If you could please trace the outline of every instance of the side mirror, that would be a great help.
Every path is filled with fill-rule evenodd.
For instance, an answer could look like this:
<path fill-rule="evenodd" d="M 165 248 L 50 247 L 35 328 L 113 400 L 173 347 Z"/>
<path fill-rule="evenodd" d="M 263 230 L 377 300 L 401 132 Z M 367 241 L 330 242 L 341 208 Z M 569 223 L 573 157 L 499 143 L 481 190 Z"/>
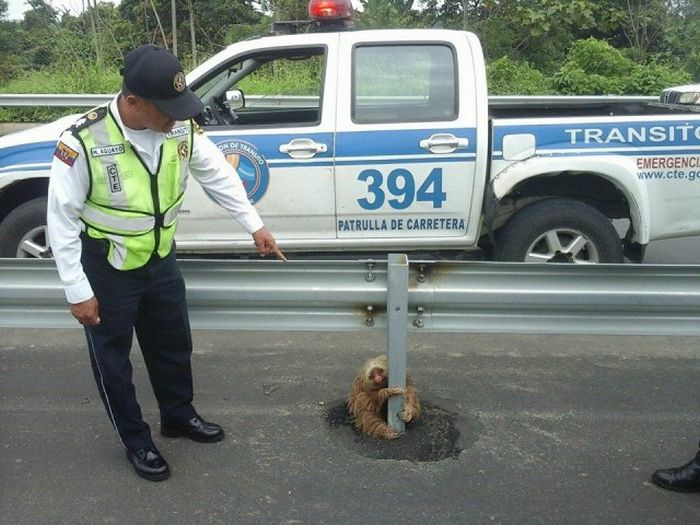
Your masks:
<path fill-rule="evenodd" d="M 243 92 L 240 90 L 236 89 L 234 90 L 226 91 L 225 96 L 227 102 L 230 110 L 234 111 L 245 107 L 245 98 Z"/>

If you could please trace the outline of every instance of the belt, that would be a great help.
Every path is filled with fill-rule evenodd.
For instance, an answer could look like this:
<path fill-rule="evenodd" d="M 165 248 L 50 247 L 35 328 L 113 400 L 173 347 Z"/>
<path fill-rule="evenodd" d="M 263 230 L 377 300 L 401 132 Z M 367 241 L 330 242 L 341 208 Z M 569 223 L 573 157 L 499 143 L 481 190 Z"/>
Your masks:
<path fill-rule="evenodd" d="M 97 239 L 89 237 L 85 232 L 81 232 L 80 237 L 82 244 L 83 250 L 90 253 L 96 254 L 107 255 L 109 248 L 109 241 L 105 239 Z"/>
<path fill-rule="evenodd" d="M 107 239 L 96 239 L 89 236 L 84 232 L 81 231 L 80 234 L 83 250 L 92 254 L 107 255 L 109 251 L 110 244 Z M 154 253 L 151 256 L 148 262 L 151 262 L 155 260 L 161 260 L 166 257 L 161 258 L 159 255 Z M 171 251 L 167 254 L 169 255 L 175 252 L 175 241 L 173 240 Z"/>

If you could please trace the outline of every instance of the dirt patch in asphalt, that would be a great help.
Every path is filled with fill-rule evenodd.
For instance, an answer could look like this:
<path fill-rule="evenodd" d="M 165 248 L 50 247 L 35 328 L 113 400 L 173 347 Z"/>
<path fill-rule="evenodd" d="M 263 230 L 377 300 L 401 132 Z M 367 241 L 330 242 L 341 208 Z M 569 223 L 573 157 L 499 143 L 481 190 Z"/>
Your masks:
<path fill-rule="evenodd" d="M 383 440 L 370 437 L 356 430 L 344 400 L 330 402 L 324 414 L 332 430 L 337 433 L 343 443 L 363 456 L 376 459 L 408 460 L 414 462 L 430 462 L 457 457 L 465 446 L 471 446 L 483 427 L 479 422 L 467 425 L 472 431 L 465 433 L 460 431 L 460 427 L 464 427 L 465 419 L 456 413 L 429 401 L 423 400 L 421 417 L 416 421 L 406 425 L 406 432 L 394 440 Z"/>

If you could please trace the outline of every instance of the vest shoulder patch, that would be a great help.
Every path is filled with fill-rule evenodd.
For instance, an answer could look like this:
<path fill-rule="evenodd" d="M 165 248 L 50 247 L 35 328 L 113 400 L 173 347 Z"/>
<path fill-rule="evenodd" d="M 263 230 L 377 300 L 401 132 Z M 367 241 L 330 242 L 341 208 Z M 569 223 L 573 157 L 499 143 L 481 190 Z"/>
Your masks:
<path fill-rule="evenodd" d="M 56 149 L 54 152 L 54 156 L 64 163 L 69 166 L 73 166 L 75 162 L 79 155 L 79 153 L 71 148 L 67 145 L 61 141 L 59 141 Z"/>
<path fill-rule="evenodd" d="M 94 108 L 82 116 L 70 127 L 70 131 L 75 134 L 84 129 L 90 125 L 96 122 L 105 118 L 108 113 L 107 106 L 99 106 Z"/>

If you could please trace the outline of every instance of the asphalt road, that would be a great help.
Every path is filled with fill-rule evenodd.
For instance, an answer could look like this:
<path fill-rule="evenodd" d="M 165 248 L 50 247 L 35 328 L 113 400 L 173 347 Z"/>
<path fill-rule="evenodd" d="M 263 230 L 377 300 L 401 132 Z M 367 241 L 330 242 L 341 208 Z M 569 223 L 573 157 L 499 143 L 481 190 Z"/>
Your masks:
<path fill-rule="evenodd" d="M 459 433 L 454 457 L 433 461 L 370 458 L 351 427 L 330 425 L 327 415 L 341 405 L 357 367 L 368 357 L 384 351 L 383 334 L 194 332 L 196 404 L 201 414 L 226 426 L 226 441 L 209 445 L 154 436 L 157 444 L 172 466 L 173 477 L 159 484 L 136 478 L 109 424 L 92 379 L 81 331 L 0 331 L 0 451 L 0 524 L 44 524 L 421 524 L 617 524 L 700 524 L 700 495 L 671 493 L 647 482 L 653 469 L 682 464 L 695 453 L 700 436 L 699 357 L 696 338 L 455 335 L 410 335 L 408 364 L 427 404 L 445 409 Z M 157 430 L 157 411 L 139 352 L 135 351 L 135 380 L 146 419 Z M 396 443 L 410 439 L 418 427 L 411 427 Z"/>

